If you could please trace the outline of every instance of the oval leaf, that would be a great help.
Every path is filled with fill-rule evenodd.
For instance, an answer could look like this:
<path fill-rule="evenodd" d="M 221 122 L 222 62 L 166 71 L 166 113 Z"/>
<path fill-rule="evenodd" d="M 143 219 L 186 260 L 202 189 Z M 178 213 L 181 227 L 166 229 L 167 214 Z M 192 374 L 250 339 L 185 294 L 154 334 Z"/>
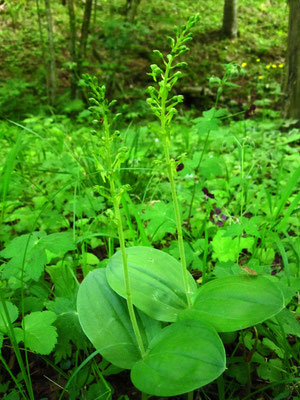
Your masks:
<path fill-rule="evenodd" d="M 204 320 L 210 323 L 220 332 L 228 332 L 246 328 L 262 322 L 273 316 L 282 310 L 284 306 L 284 299 L 281 290 L 272 282 L 268 279 L 263 277 L 247 275 L 249 276 L 232 276 L 213 280 L 202 286 L 199 290 L 192 309 L 183 314 L 180 318 L 189 319 L 197 319 Z"/>
<path fill-rule="evenodd" d="M 110 287 L 107 282 L 104 269 L 98 269 L 89 273 L 80 286 L 77 299 L 77 308 L 79 316 L 79 320 L 83 330 L 89 339 L 102 356 L 118 367 L 130 369 L 134 363 L 140 359 L 140 354 L 132 327 L 127 307 L 126 301 L 117 295 Z M 140 313 L 136 313 L 141 333 L 145 346 L 160 330 L 160 324 L 156 321 L 150 320 L 147 316 Z"/>
<path fill-rule="evenodd" d="M 173 396 L 182 394 L 196 389 L 216 379 L 225 369 L 225 352 L 224 347 L 220 338 L 213 327 L 205 322 L 197 321 L 186 321 L 177 322 L 164 328 L 158 336 L 150 343 L 149 350 L 145 358 L 134 365 L 131 372 L 131 378 L 134 385 L 141 391 L 148 394 L 156 396 Z"/>
<path fill-rule="evenodd" d="M 126 302 L 115 293 L 109 286 L 107 282 L 104 269 L 99 269 L 89 273 L 80 286 L 77 299 L 77 309 L 79 316 L 79 320 L 83 330 L 89 339 L 102 356 L 115 365 L 121 368 L 130 368 L 134 363 L 140 359 L 140 355 L 132 328 L 128 314 Z"/>
<path fill-rule="evenodd" d="M 158 320 L 171 322 L 176 320 L 179 312 L 187 308 L 187 300 L 183 280 L 181 264 L 174 258 L 166 253 L 149 247 L 138 246 L 126 249 L 127 256 L 132 297 L 134 305 L 151 317 Z M 126 294 L 122 256 L 120 250 L 110 259 L 106 270 L 106 274 L 109 285 L 121 296 L 126 298 Z M 190 292 L 194 293 L 196 289 L 196 285 L 191 275 L 188 272 Z"/>

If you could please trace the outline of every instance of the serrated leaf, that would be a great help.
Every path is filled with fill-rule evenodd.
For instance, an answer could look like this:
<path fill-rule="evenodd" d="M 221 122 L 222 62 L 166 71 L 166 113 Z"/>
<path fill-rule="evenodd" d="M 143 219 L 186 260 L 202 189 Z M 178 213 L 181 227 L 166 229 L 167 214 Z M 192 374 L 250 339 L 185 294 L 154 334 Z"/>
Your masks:
<path fill-rule="evenodd" d="M 157 240 L 161 239 L 168 233 L 174 234 L 176 230 L 176 225 L 173 207 L 172 203 L 165 204 L 162 200 L 147 207 L 144 213 L 141 213 L 140 216 L 144 221 L 147 221 L 147 233 L 151 236 L 153 240 Z"/>
<path fill-rule="evenodd" d="M 187 307 L 187 301 L 185 289 L 183 281 L 181 264 L 174 258 L 168 254 L 159 250 L 153 248 L 140 246 L 128 248 L 126 250 L 133 304 L 138 308 L 151 317 L 158 320 L 171 322 L 176 320 L 179 312 Z M 119 250 L 109 261 L 106 270 L 106 274 L 108 282 L 112 289 L 122 297 L 126 298 L 126 291 L 122 255 Z M 196 283 L 188 271 L 188 278 L 191 295 L 196 289 Z"/>
<path fill-rule="evenodd" d="M 278 323 L 282 326 L 286 335 L 292 335 L 296 336 L 300 338 L 300 325 L 294 313 L 287 309 L 283 309 L 280 313 L 276 315 L 275 320 Z"/>
<path fill-rule="evenodd" d="M 70 340 L 76 345 L 77 349 L 84 349 L 87 344 L 86 337 L 83 331 L 79 322 L 78 315 L 75 302 L 68 298 L 56 297 L 54 301 L 50 301 L 46 303 L 46 308 L 50 311 L 54 312 L 57 316 L 55 323 L 54 323 L 57 329 L 59 340 L 55 348 L 55 354 L 56 360 L 59 360 L 59 357 L 68 354 L 70 347 Z M 63 353 L 63 348 L 64 346 L 67 352 Z M 60 356 L 56 353 L 59 352 Z"/>
<path fill-rule="evenodd" d="M 24 274 L 25 280 L 32 279 L 36 281 L 40 278 L 47 260 L 46 254 L 42 245 L 41 247 L 40 241 L 41 233 L 34 232 L 29 235 L 23 235 L 11 241 L 11 242 L 1 253 L 2 256 L 6 258 L 11 258 L 4 267 L 2 275 L 4 279 L 16 278 L 14 286 L 17 288 L 21 286 L 22 282 L 21 281 L 22 269 L 24 266 Z"/>
<path fill-rule="evenodd" d="M 148 394 L 156 396 L 176 396 L 196 389 L 216 379 L 225 369 L 225 352 L 224 347 L 220 338 L 212 326 L 204 322 L 198 321 L 179 321 L 164 328 L 151 342 L 145 358 L 137 362 L 133 367 L 131 373 L 131 378 L 134 385 L 141 391 Z"/>
<path fill-rule="evenodd" d="M 16 306 L 12 303 L 8 301 L 4 301 L 7 309 L 8 315 L 8 319 L 2 302 L 0 302 L 0 332 L 7 333 L 9 332 L 8 327 L 9 322 L 12 323 L 18 318 L 18 314 L 19 314 L 17 306 Z"/>
<path fill-rule="evenodd" d="M 22 322 L 22 325 L 24 332 L 23 342 L 25 340 L 25 344 L 30 350 L 43 355 L 50 354 L 54 347 L 57 341 L 57 335 L 56 328 L 52 324 L 56 319 L 56 314 L 50 311 L 43 311 L 41 312 L 34 312 L 30 314 L 25 316 Z"/>
<path fill-rule="evenodd" d="M 31 249 L 38 241 L 40 237 L 40 234 L 36 232 L 31 233 L 33 234 L 28 234 L 19 236 L 15 238 L 7 245 L 5 249 L 0 252 L 0 255 L 4 257 L 5 258 L 12 258 L 21 253 L 23 257 L 25 248 L 27 245 L 27 249 Z"/>
<path fill-rule="evenodd" d="M 46 249 L 57 255 L 62 255 L 69 251 L 70 251 L 75 249 L 75 245 L 73 241 L 73 234 L 70 232 L 60 232 L 52 234 L 51 234 L 44 237 L 40 240 L 40 245 L 41 245 Z"/>
<path fill-rule="evenodd" d="M 231 261 L 235 261 L 241 250 L 246 249 L 251 252 L 252 247 L 254 243 L 254 238 L 250 237 L 245 238 L 243 237 L 237 237 L 233 239 L 230 237 L 225 237 L 224 233 L 227 231 L 223 230 L 219 230 L 215 236 L 211 243 L 213 250 L 213 258 L 223 262 Z"/>

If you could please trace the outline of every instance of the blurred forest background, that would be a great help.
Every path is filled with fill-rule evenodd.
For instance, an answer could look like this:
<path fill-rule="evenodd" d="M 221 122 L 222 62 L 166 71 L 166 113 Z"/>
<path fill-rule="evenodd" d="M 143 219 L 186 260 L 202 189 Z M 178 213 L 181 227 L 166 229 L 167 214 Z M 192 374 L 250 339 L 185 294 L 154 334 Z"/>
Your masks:
<path fill-rule="evenodd" d="M 215 91 L 208 86 L 208 78 L 212 76 L 223 76 L 225 64 L 234 61 L 243 67 L 244 73 L 235 83 L 240 86 L 231 89 L 221 101 L 233 112 L 238 112 L 250 103 L 269 108 L 268 114 L 281 109 L 287 117 L 298 118 L 294 105 L 287 104 L 288 82 L 288 32 L 289 8 L 286 0 L 254 0 L 198 1 L 194 2 L 182 1 L 101 0 L 1 0 L 0 11 L 0 58 L 1 62 L 0 85 L 0 115 L 19 119 L 40 109 L 78 115 L 85 108 L 86 94 L 80 87 L 80 75 L 87 72 L 96 75 L 107 87 L 109 96 L 120 100 L 123 115 L 128 119 L 145 117 L 148 110 L 144 100 L 145 90 L 151 78 L 146 75 L 150 65 L 157 61 L 152 49 L 168 50 L 167 36 L 172 35 L 175 25 L 182 24 L 191 14 L 200 13 L 201 19 L 194 32 L 194 37 L 187 59 L 188 64 L 181 93 L 185 95 L 185 106 L 206 109 L 214 103 Z M 299 0 L 290 0 L 293 27 L 290 34 L 293 45 L 290 50 L 296 59 L 290 59 L 294 73 L 299 67 L 299 43 L 299 23 Z"/>

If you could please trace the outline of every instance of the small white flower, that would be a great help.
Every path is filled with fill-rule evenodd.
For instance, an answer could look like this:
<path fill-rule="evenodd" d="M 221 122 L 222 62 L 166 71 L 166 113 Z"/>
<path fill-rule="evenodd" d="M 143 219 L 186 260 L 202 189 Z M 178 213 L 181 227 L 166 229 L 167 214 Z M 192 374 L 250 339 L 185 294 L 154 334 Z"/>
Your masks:
<path fill-rule="evenodd" d="M 160 141 L 158 140 L 160 139 L 156 138 L 154 140 L 156 143 Z"/>

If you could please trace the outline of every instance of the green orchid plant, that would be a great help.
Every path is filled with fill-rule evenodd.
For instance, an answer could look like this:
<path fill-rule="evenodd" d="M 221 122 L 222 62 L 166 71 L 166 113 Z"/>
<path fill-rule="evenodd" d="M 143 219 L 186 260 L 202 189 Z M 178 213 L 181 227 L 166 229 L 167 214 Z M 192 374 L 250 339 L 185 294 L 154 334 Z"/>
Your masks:
<path fill-rule="evenodd" d="M 126 247 L 125 242 L 120 207 L 122 196 L 128 188 L 120 183 L 120 169 L 125 157 L 123 148 L 118 150 L 119 135 L 113 128 L 115 118 L 111 110 L 113 103 L 109 103 L 105 97 L 105 87 L 99 87 L 95 78 L 85 77 L 92 94 L 91 102 L 96 124 L 101 127 L 99 138 L 102 143 L 102 153 L 97 161 L 102 178 L 109 185 L 97 188 L 113 205 L 114 219 L 118 229 L 120 248 L 109 260 L 107 267 L 94 270 L 87 275 L 81 284 L 78 292 L 77 307 L 80 323 L 85 333 L 99 353 L 107 360 L 118 367 L 130 370 L 132 383 L 143 393 L 142 399 L 147 395 L 160 396 L 174 396 L 188 393 L 217 379 L 226 369 L 226 353 L 219 333 L 237 331 L 265 321 L 280 312 L 285 304 L 281 289 L 272 281 L 266 277 L 246 274 L 208 280 L 199 287 L 186 267 L 181 216 L 176 190 L 176 160 L 170 157 L 171 136 L 170 127 L 176 111 L 176 105 L 184 100 L 182 96 L 171 96 L 170 92 L 181 75 L 179 69 L 184 63 L 176 61 L 179 56 L 189 50 L 185 44 L 192 39 L 190 31 L 200 17 L 190 17 L 187 24 L 177 30 L 175 39 L 170 38 L 171 52 L 165 58 L 160 51 L 155 51 L 162 63 L 162 67 L 151 65 L 151 75 L 156 85 L 149 88 L 148 104 L 160 123 L 160 132 L 176 220 L 180 262 L 169 254 L 154 248 L 142 246 Z"/>

